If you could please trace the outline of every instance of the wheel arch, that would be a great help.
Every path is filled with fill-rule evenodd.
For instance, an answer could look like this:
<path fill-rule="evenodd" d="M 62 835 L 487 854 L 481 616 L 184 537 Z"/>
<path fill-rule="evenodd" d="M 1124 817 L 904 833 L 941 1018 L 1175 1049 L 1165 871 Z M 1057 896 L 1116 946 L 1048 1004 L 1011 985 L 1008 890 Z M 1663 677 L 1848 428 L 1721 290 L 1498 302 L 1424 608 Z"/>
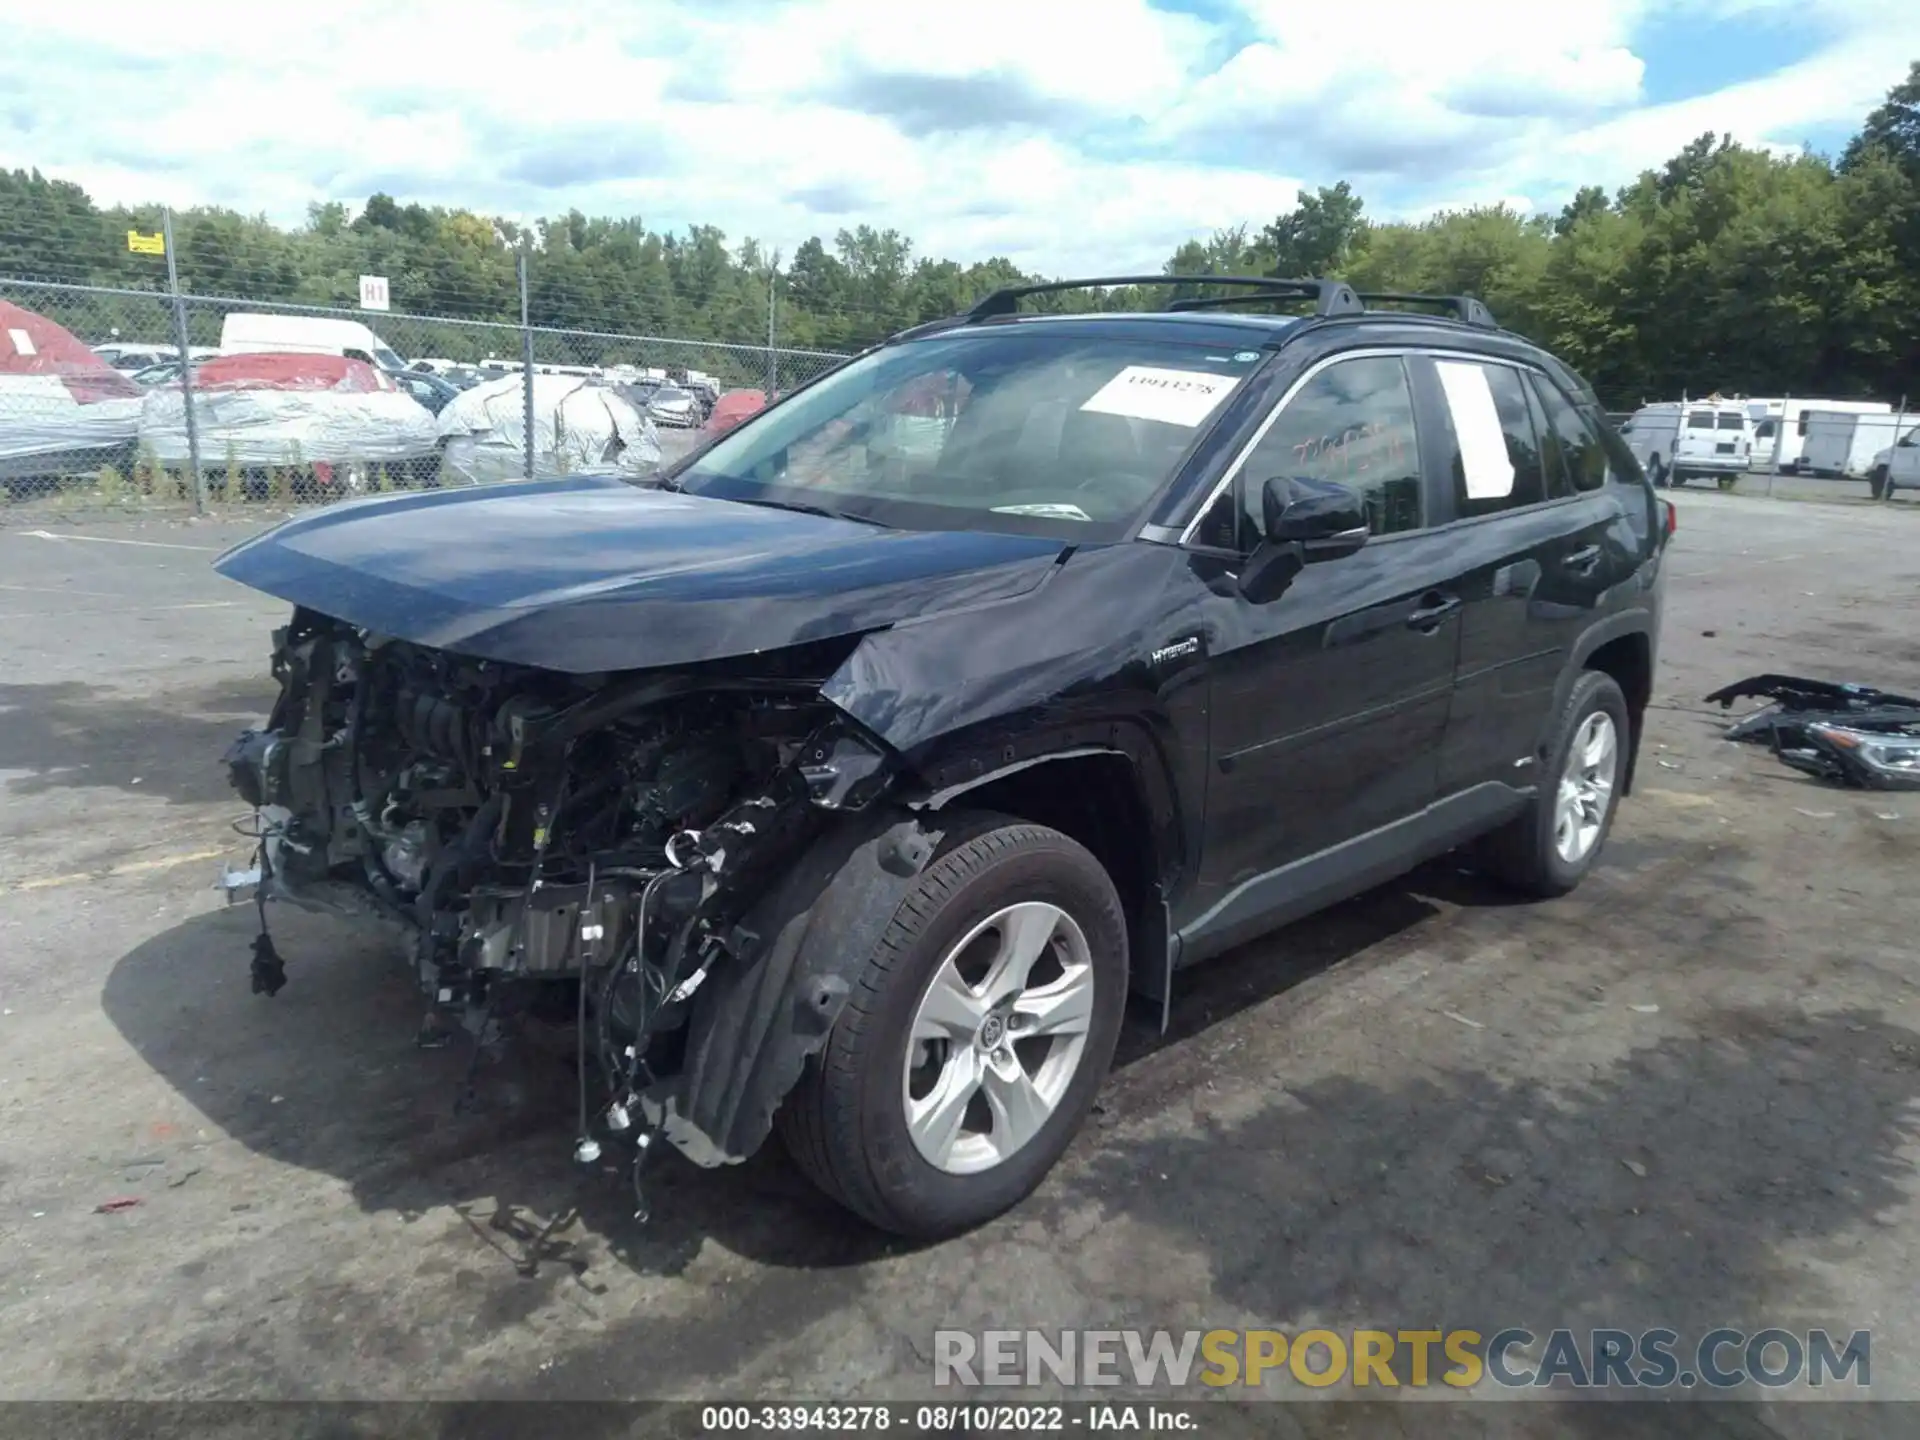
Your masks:
<path fill-rule="evenodd" d="M 1621 793 L 1631 795 L 1647 708 L 1650 703 L 1656 651 L 1652 614 L 1637 610 L 1612 617 L 1587 631 L 1572 652 L 1571 661 L 1559 682 L 1554 713 L 1558 713 L 1577 678 L 1583 671 L 1594 670 L 1610 675 L 1626 697 L 1630 729 Z"/>
<path fill-rule="evenodd" d="M 1164 1007 L 1168 997 L 1173 954 L 1169 897 L 1185 862 L 1184 843 L 1173 807 L 1170 777 L 1138 752 L 1110 745 L 1083 745 L 1009 763 L 928 795 L 922 805 L 934 816 L 952 809 L 988 810 L 1056 829 L 1084 846 L 1106 871 L 1120 895 L 1128 923 L 1130 988 Z"/>

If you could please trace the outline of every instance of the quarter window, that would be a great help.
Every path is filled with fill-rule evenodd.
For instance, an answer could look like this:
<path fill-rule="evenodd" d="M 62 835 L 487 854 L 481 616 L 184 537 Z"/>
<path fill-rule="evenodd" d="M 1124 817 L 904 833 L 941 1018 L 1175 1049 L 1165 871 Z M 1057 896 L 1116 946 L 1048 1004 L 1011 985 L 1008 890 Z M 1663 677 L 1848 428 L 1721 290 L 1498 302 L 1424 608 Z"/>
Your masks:
<path fill-rule="evenodd" d="M 1543 434 L 1547 440 L 1548 492 L 1557 495 L 1600 489 L 1606 481 L 1607 460 L 1599 441 L 1592 429 L 1556 386 L 1542 376 L 1534 375 L 1529 378 L 1544 418 Z"/>
<path fill-rule="evenodd" d="M 1539 437 L 1520 372 L 1506 365 L 1442 360 L 1434 362 L 1445 398 L 1450 433 L 1444 437 L 1443 451 L 1449 458 L 1457 514 L 1465 519 L 1540 503 L 1545 497 L 1544 468 Z"/>
<path fill-rule="evenodd" d="M 1373 534 L 1382 535 L 1418 529 L 1423 522 L 1419 460 L 1412 399 L 1404 364 L 1398 357 L 1368 357 L 1338 362 L 1319 372 L 1295 393 L 1250 453 L 1237 478 L 1233 516 L 1220 507 L 1201 528 L 1202 541 L 1219 545 L 1231 529 L 1233 548 L 1249 552 L 1264 535 L 1264 482 L 1273 478 L 1304 478 L 1339 482 L 1361 496 Z"/>

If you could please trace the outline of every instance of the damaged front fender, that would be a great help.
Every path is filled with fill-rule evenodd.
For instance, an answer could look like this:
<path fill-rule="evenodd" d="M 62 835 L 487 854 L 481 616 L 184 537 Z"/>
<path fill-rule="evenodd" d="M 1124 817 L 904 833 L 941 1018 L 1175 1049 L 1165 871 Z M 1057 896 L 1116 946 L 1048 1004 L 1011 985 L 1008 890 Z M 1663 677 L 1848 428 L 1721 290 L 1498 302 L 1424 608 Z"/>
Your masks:
<path fill-rule="evenodd" d="M 838 1019 L 867 960 L 940 842 L 941 832 L 890 806 L 883 812 L 851 819 L 819 837 L 737 924 L 729 947 L 737 960 L 712 975 L 694 996 L 684 1063 L 679 1073 L 641 1097 L 649 1120 L 690 1159 L 706 1167 L 741 1161 L 758 1149 L 770 1131 L 774 1115 Z"/>

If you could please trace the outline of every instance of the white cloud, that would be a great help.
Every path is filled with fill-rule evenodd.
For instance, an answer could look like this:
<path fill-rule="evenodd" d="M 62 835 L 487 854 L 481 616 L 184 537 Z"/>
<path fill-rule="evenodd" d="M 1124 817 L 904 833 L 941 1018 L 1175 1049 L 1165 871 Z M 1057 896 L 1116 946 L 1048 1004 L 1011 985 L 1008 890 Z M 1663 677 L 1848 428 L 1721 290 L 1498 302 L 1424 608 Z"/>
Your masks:
<path fill-rule="evenodd" d="M 973 259 L 997 253 L 1046 271 L 1154 266 L 1182 239 L 1228 223 L 1260 224 L 1292 203 L 1298 187 L 1352 176 L 1376 215 L 1503 199 L 1555 206 L 1579 183 L 1618 184 L 1707 129 L 1787 145 L 1809 131 L 1858 121 L 1920 51 L 1920 7 L 1907 0 L 1680 0 L 1729 34 L 1787 16 L 1825 37 L 1791 68 L 1674 104 L 1645 104 L 1646 58 L 1635 47 L 1654 0 L 1478 0 L 1471 10 L 1396 0 L 1233 0 L 1239 13 L 1206 21 L 1134 0 L 979 0 L 939 16 L 895 0 L 740 0 L 727 4 L 606 4 L 569 0 L 334 0 L 325 8 L 205 0 L 190 13 L 121 0 L 57 7 L 40 0 L 0 0 L 0 166 L 33 166 L 82 183 L 102 201 L 214 202 L 297 222 L 316 198 L 360 202 L 371 189 L 524 219 L 574 208 L 676 226 L 702 221 L 779 246 L 862 222 L 903 230 L 927 253 Z"/>

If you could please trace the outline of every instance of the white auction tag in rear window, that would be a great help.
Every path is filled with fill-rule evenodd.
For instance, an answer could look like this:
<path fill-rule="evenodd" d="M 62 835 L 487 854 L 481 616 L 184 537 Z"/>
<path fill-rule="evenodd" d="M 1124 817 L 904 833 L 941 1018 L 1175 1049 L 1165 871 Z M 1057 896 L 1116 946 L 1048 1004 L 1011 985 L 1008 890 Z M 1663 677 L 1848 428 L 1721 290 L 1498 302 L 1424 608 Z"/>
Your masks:
<path fill-rule="evenodd" d="M 1435 364 L 1446 397 L 1460 451 L 1467 499 L 1492 499 L 1512 495 L 1516 473 L 1508 452 L 1505 435 L 1485 369 L 1478 364 L 1440 361 Z"/>
<path fill-rule="evenodd" d="M 16 353 L 23 357 L 30 357 L 35 355 L 37 351 L 31 336 L 25 329 L 17 328 L 10 328 L 8 333 Z"/>
<path fill-rule="evenodd" d="M 1144 366 L 1127 366 L 1080 406 L 1081 410 L 1190 427 L 1197 426 L 1238 383 L 1240 377 L 1202 372 Z"/>

